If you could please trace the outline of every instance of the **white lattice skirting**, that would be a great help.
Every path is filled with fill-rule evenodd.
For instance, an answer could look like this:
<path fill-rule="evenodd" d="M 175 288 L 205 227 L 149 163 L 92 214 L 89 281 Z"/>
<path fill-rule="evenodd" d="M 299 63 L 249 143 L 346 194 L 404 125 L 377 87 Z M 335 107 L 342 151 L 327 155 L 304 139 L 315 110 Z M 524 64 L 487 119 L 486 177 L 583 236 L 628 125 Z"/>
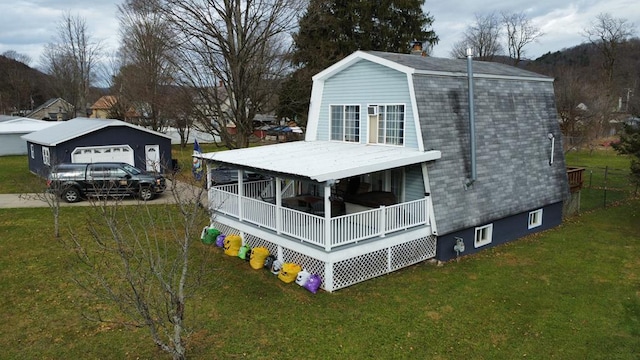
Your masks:
<path fill-rule="evenodd" d="M 266 248 L 281 261 L 299 264 L 310 273 L 320 275 L 323 281 L 321 288 L 330 292 L 379 276 L 383 275 L 434 257 L 436 253 L 436 236 L 431 235 L 418 238 L 394 245 L 358 255 L 333 263 L 321 260 L 277 244 L 268 241 L 246 232 L 242 236 L 243 244 L 247 244 L 252 248 L 261 246 Z M 214 221 L 211 225 L 225 234 L 241 234 L 239 231 L 227 225 Z"/>

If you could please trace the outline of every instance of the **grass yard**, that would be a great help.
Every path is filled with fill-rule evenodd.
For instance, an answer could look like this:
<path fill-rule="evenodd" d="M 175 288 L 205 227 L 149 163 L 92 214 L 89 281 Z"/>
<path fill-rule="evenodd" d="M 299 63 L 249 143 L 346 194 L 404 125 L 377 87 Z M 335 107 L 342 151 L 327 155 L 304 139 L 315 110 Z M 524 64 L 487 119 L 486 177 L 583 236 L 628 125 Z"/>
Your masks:
<path fill-rule="evenodd" d="M 183 148 L 178 145 L 172 145 L 172 158 L 177 160 L 181 168 L 186 171 L 190 171 L 192 164 L 193 144 L 189 144 Z M 227 148 L 222 146 L 217 146 L 213 144 L 199 144 L 202 152 L 204 153 L 222 151 L 227 150 Z"/>
<path fill-rule="evenodd" d="M 630 182 L 630 157 L 627 155 L 618 155 L 612 148 L 598 148 L 593 151 L 572 151 L 566 154 L 566 163 L 570 166 L 584 167 L 585 169 L 583 176 L 584 185 L 581 194 L 581 210 L 586 211 L 604 207 L 623 200 L 638 194 L 638 187 Z"/>
<path fill-rule="evenodd" d="M 196 359 L 258 359 L 277 358 L 328 359 L 332 358 L 437 359 L 508 359 L 519 358 L 548 359 L 638 359 L 640 346 L 640 200 L 622 200 L 617 206 L 589 211 L 569 219 L 560 227 L 439 266 L 425 262 L 330 294 L 323 292 L 314 295 L 295 284 L 285 284 L 265 270 L 254 270 L 243 260 L 226 256 L 220 249 L 197 243 L 193 251 L 207 254 L 211 272 L 190 301 L 187 321 L 194 329 L 188 345 L 190 357 Z M 1 302 L 0 346 L 3 359 L 143 359 L 166 358 L 152 343 L 145 329 L 134 329 L 114 324 L 99 324 L 83 319 L 81 309 L 111 309 L 83 292 L 72 282 L 73 255 L 52 237 L 52 216 L 49 209 L 0 209 L 0 287 L 3 291 Z M 26 156 L 0 157 L 0 193 L 26 193 L 36 177 L 28 173 Z M 595 151 L 567 154 L 567 163 L 576 166 L 628 168 L 629 158 Z M 62 207 L 63 236 L 67 236 L 66 226 L 81 229 L 86 222 L 87 210 L 79 207 Z M 173 149 L 173 156 L 181 162 L 185 176 L 189 175 L 192 147 Z M 203 151 L 215 151 L 205 145 Z"/>
<path fill-rule="evenodd" d="M 630 158 L 628 155 L 619 155 L 610 147 L 602 147 L 591 151 L 587 150 L 577 151 L 570 151 L 564 155 L 567 163 L 572 166 L 577 166 L 591 168 L 603 168 L 608 165 L 611 168 L 624 169 L 629 170 Z"/>
<path fill-rule="evenodd" d="M 598 210 L 569 220 L 559 228 L 440 266 L 424 263 L 329 294 L 321 292 L 315 295 L 294 284 L 285 284 L 265 270 L 253 270 L 242 260 L 224 255 L 220 249 L 198 243 L 195 250 L 209 252 L 215 265 L 206 285 L 200 288 L 192 300 L 188 320 L 195 328 L 189 345 L 191 358 L 245 358 L 249 359 L 408 358 L 458 359 L 465 358 L 507 359 L 519 358 L 598 359 L 637 359 L 640 347 L 640 201 L 634 200 L 617 207 Z M 0 342 L 4 358 L 150 359 L 160 357 L 144 330 L 89 322 L 81 317 L 80 308 L 105 308 L 82 292 L 71 282 L 69 267 L 71 254 L 52 238 L 49 209 L 0 209 L 0 286 L 3 290 Z M 63 208 L 63 221 L 68 225 L 82 227 L 84 210 L 80 208 Z"/>
<path fill-rule="evenodd" d="M 0 156 L 0 193 L 3 194 L 13 193 L 17 194 L 30 192 L 34 192 L 34 189 L 44 189 L 45 182 L 29 172 L 27 155 L 13 155 L 11 156 Z"/>

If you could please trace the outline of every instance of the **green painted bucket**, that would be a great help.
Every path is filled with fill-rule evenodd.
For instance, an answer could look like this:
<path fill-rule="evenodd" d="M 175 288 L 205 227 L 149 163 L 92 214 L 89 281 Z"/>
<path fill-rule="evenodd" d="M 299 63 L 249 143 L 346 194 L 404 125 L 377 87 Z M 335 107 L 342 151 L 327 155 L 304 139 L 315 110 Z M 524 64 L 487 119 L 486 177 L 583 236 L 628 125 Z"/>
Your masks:
<path fill-rule="evenodd" d="M 214 244 L 218 235 L 220 234 L 220 231 L 214 228 L 208 228 L 204 237 L 202 240 L 203 243 L 209 245 Z"/>

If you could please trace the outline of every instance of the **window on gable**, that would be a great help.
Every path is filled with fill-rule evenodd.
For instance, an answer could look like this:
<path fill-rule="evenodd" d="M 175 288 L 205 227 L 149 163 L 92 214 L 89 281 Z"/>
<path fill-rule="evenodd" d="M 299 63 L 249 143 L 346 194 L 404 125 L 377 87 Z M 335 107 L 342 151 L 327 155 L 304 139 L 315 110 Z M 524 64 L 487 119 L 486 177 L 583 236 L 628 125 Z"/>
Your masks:
<path fill-rule="evenodd" d="M 529 212 L 528 221 L 528 229 L 531 229 L 542 225 L 542 218 L 543 210 L 539 209 L 534 211 Z"/>
<path fill-rule="evenodd" d="M 492 242 L 492 236 L 493 224 L 489 224 L 481 227 L 476 227 L 475 232 L 474 247 L 477 248 L 488 244 Z"/>
<path fill-rule="evenodd" d="M 360 142 L 360 106 L 356 105 L 331 105 L 331 140 L 351 142 Z"/>
<path fill-rule="evenodd" d="M 380 105 L 378 108 L 378 143 L 393 145 L 403 145 L 404 141 L 404 129 L 405 105 Z"/>

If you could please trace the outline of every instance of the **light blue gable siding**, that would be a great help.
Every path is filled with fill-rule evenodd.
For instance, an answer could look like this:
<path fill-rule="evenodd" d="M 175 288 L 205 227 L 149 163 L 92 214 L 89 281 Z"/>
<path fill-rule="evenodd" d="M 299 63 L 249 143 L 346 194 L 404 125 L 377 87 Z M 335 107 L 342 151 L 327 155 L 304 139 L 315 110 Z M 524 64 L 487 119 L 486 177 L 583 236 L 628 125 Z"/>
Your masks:
<path fill-rule="evenodd" d="M 368 138 L 368 122 L 367 105 L 400 104 L 405 104 L 404 146 L 410 148 L 418 148 L 412 105 L 410 101 L 410 96 L 408 82 L 406 74 L 372 62 L 362 60 L 325 81 L 319 113 L 317 140 L 326 141 L 330 140 L 330 125 L 329 118 L 331 105 L 360 105 L 360 143 L 366 143 Z"/>

